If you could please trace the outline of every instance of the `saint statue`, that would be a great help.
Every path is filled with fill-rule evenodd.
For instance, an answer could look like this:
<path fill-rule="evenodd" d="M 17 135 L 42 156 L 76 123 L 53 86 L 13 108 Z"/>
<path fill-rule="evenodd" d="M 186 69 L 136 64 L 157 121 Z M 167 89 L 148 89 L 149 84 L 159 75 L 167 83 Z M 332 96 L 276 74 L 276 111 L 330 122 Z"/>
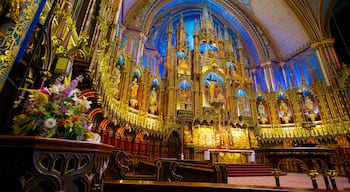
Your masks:
<path fill-rule="evenodd" d="M 308 113 L 310 114 L 314 113 L 314 104 L 313 102 L 307 94 L 305 97 L 304 103 L 305 101 L 305 106 L 307 110 Z"/>
<path fill-rule="evenodd" d="M 260 117 L 266 117 L 265 108 L 265 107 L 262 102 L 259 102 L 258 107 L 258 112 Z"/>
<path fill-rule="evenodd" d="M 130 89 L 130 101 L 131 107 L 136 107 L 137 103 L 137 96 L 138 90 L 139 84 L 138 86 L 137 78 L 135 77 L 131 84 Z"/>
<path fill-rule="evenodd" d="M 193 140 L 192 133 L 189 127 L 187 126 L 189 125 L 185 125 L 184 128 L 184 142 L 185 144 L 189 143 L 193 143 Z"/>
<path fill-rule="evenodd" d="M 215 96 L 215 87 L 217 83 L 216 81 L 210 81 L 209 84 L 209 96 L 210 96 L 209 100 L 213 99 Z"/>
<path fill-rule="evenodd" d="M 155 87 L 153 87 L 150 93 L 150 98 L 149 109 L 152 114 L 155 114 L 157 111 L 157 93 L 155 89 Z"/>
<path fill-rule="evenodd" d="M 248 113 L 249 111 L 248 106 L 247 108 L 247 104 L 246 97 L 244 96 L 240 96 L 239 98 L 238 96 L 237 103 L 239 114 L 240 115 L 244 115 Z"/>
<path fill-rule="evenodd" d="M 285 100 L 281 100 L 280 103 L 279 107 L 281 115 L 283 116 L 281 117 L 284 117 L 288 115 L 288 105 L 283 101 Z"/>

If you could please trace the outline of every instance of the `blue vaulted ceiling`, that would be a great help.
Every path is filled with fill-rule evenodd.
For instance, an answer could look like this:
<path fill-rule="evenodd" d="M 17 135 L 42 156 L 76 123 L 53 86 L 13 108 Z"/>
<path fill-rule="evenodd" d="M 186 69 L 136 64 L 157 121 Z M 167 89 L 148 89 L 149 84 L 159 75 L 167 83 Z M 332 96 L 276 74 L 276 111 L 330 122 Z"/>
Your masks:
<path fill-rule="evenodd" d="M 148 42 L 147 46 L 158 49 L 162 55 L 165 55 L 166 42 L 167 38 L 166 31 L 167 33 L 168 22 L 171 15 L 173 22 L 173 37 L 176 33 L 177 23 L 179 22 L 180 14 L 182 14 L 184 19 L 188 40 L 188 46 L 193 50 L 193 41 L 192 37 L 194 29 L 194 20 L 199 21 L 205 1 L 201 0 L 173 0 L 162 6 L 157 12 L 152 23 L 150 34 L 150 38 Z M 252 63 L 257 63 L 261 60 L 259 57 L 258 50 L 252 36 L 250 36 L 246 28 L 237 18 L 232 12 L 228 10 L 216 1 L 206 1 L 206 5 L 208 10 L 213 16 L 214 23 L 217 29 L 221 29 L 222 35 L 226 27 L 229 33 L 233 40 L 235 40 L 238 34 L 242 41 L 244 46 L 252 59 Z"/>

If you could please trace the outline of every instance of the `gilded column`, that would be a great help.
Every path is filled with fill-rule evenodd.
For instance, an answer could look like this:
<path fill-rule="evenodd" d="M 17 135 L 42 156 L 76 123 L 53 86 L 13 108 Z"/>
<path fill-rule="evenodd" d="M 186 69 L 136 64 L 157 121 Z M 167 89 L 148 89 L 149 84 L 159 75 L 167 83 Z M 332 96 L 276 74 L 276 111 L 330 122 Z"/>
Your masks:
<path fill-rule="evenodd" d="M 87 8 L 88 12 L 87 10 L 86 12 L 83 23 L 84 23 L 84 27 L 81 34 L 88 34 L 89 29 L 91 24 L 90 21 L 91 21 L 91 17 L 92 17 L 95 10 L 95 6 L 96 0 L 91 0 L 93 1 L 89 1 L 89 4 Z"/>
<path fill-rule="evenodd" d="M 148 113 L 149 100 L 150 94 L 151 84 L 150 82 L 152 81 L 150 73 L 150 70 L 147 68 L 145 68 L 143 77 L 142 86 L 143 84 L 142 101 L 142 106 L 140 108 L 144 113 Z"/>
<path fill-rule="evenodd" d="M 201 86 L 201 74 L 200 76 L 201 70 L 200 72 L 201 63 L 199 62 L 199 58 L 200 54 L 198 49 L 199 45 L 199 37 L 197 29 L 197 27 L 195 27 L 194 38 L 194 61 L 193 66 L 194 66 L 192 70 L 193 72 L 193 77 L 191 77 L 195 80 L 193 82 L 194 84 L 192 90 L 193 95 L 194 99 L 194 107 L 193 105 L 194 112 L 194 116 L 197 117 L 201 115 L 202 101 L 201 92 L 200 94 Z"/>
<path fill-rule="evenodd" d="M 299 91 L 295 89 L 292 90 L 294 91 L 289 92 L 290 94 L 290 98 L 295 98 L 290 100 L 292 105 L 294 118 L 295 120 L 296 127 L 301 127 L 301 123 L 304 121 L 301 106 L 301 92 L 297 92 Z"/>
<path fill-rule="evenodd" d="M 269 106 L 270 111 L 271 115 L 271 122 L 272 128 L 275 127 L 279 127 L 280 125 L 280 120 L 278 114 L 277 107 L 277 103 L 276 96 L 274 92 L 271 92 L 266 94 L 267 99 L 267 103 Z"/>
<path fill-rule="evenodd" d="M 245 71 L 244 60 L 243 47 L 240 39 L 238 39 L 238 50 L 240 57 L 239 65 L 238 66 L 238 70 L 240 71 L 241 81 L 242 83 L 246 81 L 246 75 Z"/>
<path fill-rule="evenodd" d="M 169 124 L 171 124 L 175 122 L 175 105 L 175 97 L 176 91 L 175 82 L 176 84 L 175 77 L 176 77 L 175 72 L 176 68 L 175 63 L 173 59 L 174 53 L 171 43 L 173 29 L 172 26 L 172 19 L 170 19 L 168 25 L 168 29 L 167 34 L 168 38 L 167 45 L 167 51 L 166 64 L 168 71 L 168 101 L 167 106 L 168 110 L 166 116 L 166 122 L 170 123 L 167 125 L 169 128 Z"/>
<path fill-rule="evenodd" d="M 326 94 L 324 90 L 323 85 L 321 82 L 316 82 L 318 83 L 314 84 L 315 90 L 317 90 L 314 94 L 315 98 L 318 102 L 319 107 L 320 117 L 324 122 L 325 124 L 328 120 L 332 120 L 331 119 L 330 109 L 327 103 L 326 96 Z"/>

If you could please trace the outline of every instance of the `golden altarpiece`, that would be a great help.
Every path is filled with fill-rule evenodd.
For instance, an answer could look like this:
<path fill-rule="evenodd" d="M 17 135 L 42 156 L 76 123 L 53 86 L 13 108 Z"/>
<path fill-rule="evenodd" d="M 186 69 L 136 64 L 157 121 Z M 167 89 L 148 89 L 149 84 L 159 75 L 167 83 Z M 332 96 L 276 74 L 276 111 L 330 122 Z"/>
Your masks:
<path fill-rule="evenodd" d="M 51 76 L 64 71 L 68 80 L 74 75 L 82 73 L 87 77 L 83 89 L 83 94 L 94 101 L 93 107 L 89 114 L 95 132 L 101 133 L 103 142 L 124 149 L 136 155 L 146 156 L 152 159 L 163 157 L 179 157 L 200 160 L 205 159 L 207 150 L 217 151 L 221 162 L 244 163 L 251 161 L 264 162 L 259 156 L 251 160 L 251 153 L 260 148 L 299 146 L 305 144 L 316 144 L 332 147 L 348 149 L 349 145 L 348 137 L 350 128 L 350 102 L 346 84 L 349 72 L 338 60 L 334 51 L 332 38 L 318 39 L 284 62 L 274 60 L 274 50 L 267 46 L 265 61 L 257 61 L 247 47 L 246 38 L 239 35 L 235 30 L 219 20 L 218 16 L 212 15 L 205 2 L 198 8 L 196 17 L 188 17 L 189 13 L 176 12 L 148 21 L 146 16 L 142 17 L 138 16 L 144 9 L 130 11 L 120 21 L 122 1 L 116 0 L 90 1 L 86 4 L 79 0 L 73 1 L 5 1 L 0 8 L 1 18 L 7 18 L 1 23 L 0 46 L 0 90 L 10 91 L 5 85 L 8 78 L 14 81 L 22 74 L 21 87 L 38 87 L 46 82 Z M 17 96 L 14 102 L 16 107 L 25 101 L 23 93 L 12 91 Z M 137 4 L 145 9 L 157 5 L 146 1 L 141 1 Z M 346 158 L 350 158 L 350 151 L 338 150 Z M 18 109 L 8 105 L 12 113 L 16 113 Z M 23 48 L 19 46 L 24 40 L 28 45 Z M 33 27 L 31 21 L 36 19 L 39 23 Z M 10 74 L 11 69 L 21 72 L 17 74 Z M 148 27 L 148 31 L 142 30 L 142 24 Z M 21 13 L 8 11 L 17 8 Z"/>

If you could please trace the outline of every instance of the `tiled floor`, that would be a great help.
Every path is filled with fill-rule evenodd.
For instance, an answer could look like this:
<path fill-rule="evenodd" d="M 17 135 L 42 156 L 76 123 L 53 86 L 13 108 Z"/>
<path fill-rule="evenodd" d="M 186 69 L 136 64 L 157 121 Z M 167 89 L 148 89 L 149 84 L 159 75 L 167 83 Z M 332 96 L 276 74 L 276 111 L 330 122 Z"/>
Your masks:
<path fill-rule="evenodd" d="M 305 174 L 299 173 L 289 173 L 285 176 L 281 176 L 280 179 L 280 183 L 281 187 L 306 188 L 310 188 L 311 189 L 313 188 L 311 178 Z M 247 185 L 264 186 L 269 186 L 273 187 L 276 186 L 274 177 L 272 176 L 261 176 L 257 177 L 229 177 L 228 179 L 228 183 L 231 184 Z M 340 176 L 336 177 L 336 181 L 338 190 L 344 190 L 345 188 L 349 189 L 350 188 L 350 184 L 348 181 L 347 177 L 343 177 Z M 320 189 L 326 189 L 324 181 L 322 176 L 320 174 L 317 179 L 318 187 Z"/>

